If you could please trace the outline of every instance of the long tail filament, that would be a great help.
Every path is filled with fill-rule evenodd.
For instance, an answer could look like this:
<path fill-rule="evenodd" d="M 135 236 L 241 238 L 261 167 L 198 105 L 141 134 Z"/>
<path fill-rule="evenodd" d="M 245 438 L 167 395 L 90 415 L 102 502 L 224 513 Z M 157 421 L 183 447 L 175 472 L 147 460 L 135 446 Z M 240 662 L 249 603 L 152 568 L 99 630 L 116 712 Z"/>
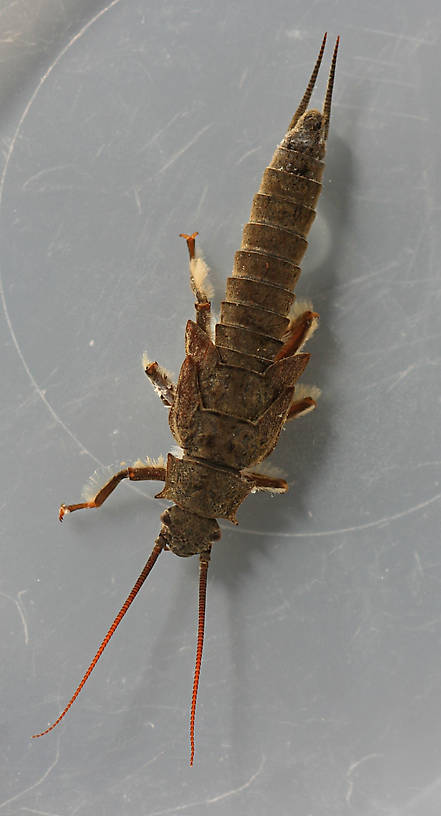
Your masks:
<path fill-rule="evenodd" d="M 202 657 L 204 636 L 205 620 L 206 594 L 207 578 L 208 566 L 210 558 L 210 551 L 208 550 L 200 554 L 199 604 L 198 621 L 198 629 L 196 657 L 191 708 L 190 731 L 191 757 L 190 758 L 190 766 L 193 766 L 195 747 L 194 739 L 195 721 L 195 717 L 199 680 Z"/>
<path fill-rule="evenodd" d="M 327 37 L 327 33 L 325 32 L 317 59 L 303 97 L 290 123 L 288 130 L 290 130 L 294 128 L 297 122 L 306 110 L 310 100 L 315 84 L 321 63 L 325 47 Z"/>
<path fill-rule="evenodd" d="M 78 696 L 108 643 L 122 619 L 126 613 L 143 584 L 150 572 L 163 548 L 163 544 L 157 542 L 154 547 L 150 556 L 137 580 L 123 605 L 114 620 L 100 646 L 96 654 L 70 700 L 58 718 L 44 731 L 40 733 L 32 735 L 33 738 L 42 737 L 54 729 L 64 717 Z"/>
<path fill-rule="evenodd" d="M 326 142 L 328 136 L 332 99 L 335 71 L 340 38 L 338 35 L 335 45 L 329 74 L 326 94 L 323 106 L 323 137 Z"/>

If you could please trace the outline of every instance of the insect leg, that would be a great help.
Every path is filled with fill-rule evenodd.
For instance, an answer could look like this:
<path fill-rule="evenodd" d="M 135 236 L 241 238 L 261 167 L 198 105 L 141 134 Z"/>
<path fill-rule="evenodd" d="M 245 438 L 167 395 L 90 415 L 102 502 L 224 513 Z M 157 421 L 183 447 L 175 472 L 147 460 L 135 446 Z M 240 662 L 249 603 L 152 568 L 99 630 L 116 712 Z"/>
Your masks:
<path fill-rule="evenodd" d="M 200 553 L 199 603 L 198 620 L 198 631 L 195 669 L 191 707 L 190 730 L 190 740 L 191 748 L 190 765 L 193 765 L 195 747 L 194 740 L 195 717 L 198 689 L 203 647 L 205 622 L 206 590 L 208 566 L 210 558 L 210 549 Z"/>
<path fill-rule="evenodd" d="M 316 408 L 317 401 L 321 394 L 321 389 L 314 385 L 302 384 L 304 385 L 296 386 L 294 398 L 291 404 L 285 422 L 305 415 Z"/>
<path fill-rule="evenodd" d="M 288 489 L 288 485 L 285 479 L 281 478 L 274 478 L 261 473 L 252 472 L 247 470 L 246 472 L 242 472 L 243 476 L 250 481 L 254 482 L 255 490 L 266 491 L 273 493 L 285 493 Z"/>
<path fill-rule="evenodd" d="M 190 281 L 192 290 L 196 298 L 195 305 L 197 325 L 212 339 L 211 324 L 211 307 L 210 298 L 212 295 L 212 287 L 206 280 L 208 273 L 208 267 L 203 258 L 196 254 L 195 245 L 195 240 L 198 233 L 196 232 L 191 235 L 181 234 L 178 236 L 186 239 L 190 261 L 189 265 L 190 271 Z"/>
<path fill-rule="evenodd" d="M 176 391 L 176 387 L 167 371 L 155 361 L 150 361 L 147 356 L 147 352 L 143 354 L 143 366 L 146 374 L 149 378 L 156 392 L 165 406 L 170 408 L 173 404 Z"/>
<path fill-rule="evenodd" d="M 315 409 L 317 403 L 312 397 L 308 396 L 301 399 L 293 401 L 288 412 L 286 420 L 287 421 L 297 418 L 301 416 L 305 415 Z"/>
<path fill-rule="evenodd" d="M 53 730 L 63 718 L 75 701 L 93 670 L 101 655 L 143 584 L 150 572 L 163 548 L 163 544 L 158 540 L 155 545 L 150 556 L 137 580 L 123 605 L 114 620 L 100 646 L 96 654 L 85 673 L 80 683 L 65 708 L 56 720 L 44 731 L 40 733 L 32 735 L 33 739 L 43 736 Z"/>
<path fill-rule="evenodd" d="M 286 357 L 296 354 L 311 336 L 317 327 L 318 323 L 319 315 L 311 310 L 307 310 L 301 314 L 293 322 L 289 330 L 289 335 L 286 341 L 277 354 L 274 360 L 276 362 Z"/>
<path fill-rule="evenodd" d="M 126 468 L 113 475 L 103 487 L 88 501 L 76 504 L 69 505 L 61 504 L 59 512 L 59 520 L 62 521 L 65 514 L 81 509 L 100 507 L 121 481 L 127 478 L 133 481 L 150 480 L 165 481 L 166 473 L 166 468 L 163 466 L 141 465 Z"/>

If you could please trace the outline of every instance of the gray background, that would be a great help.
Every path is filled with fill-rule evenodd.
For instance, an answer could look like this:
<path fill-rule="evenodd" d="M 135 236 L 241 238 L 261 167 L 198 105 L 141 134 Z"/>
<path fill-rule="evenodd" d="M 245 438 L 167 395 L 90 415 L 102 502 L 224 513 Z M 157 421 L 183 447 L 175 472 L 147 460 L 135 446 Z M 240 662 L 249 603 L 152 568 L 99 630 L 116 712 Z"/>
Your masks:
<path fill-rule="evenodd" d="M 1 711 L 0 814 L 72 815 L 253 814 L 439 816 L 441 808 L 440 365 L 440 21 L 439 3 L 327 2 L 190 2 L 18 0 L 0 5 L 2 365 L 1 440 Z M 323 387 L 319 410 L 288 428 L 271 460 L 287 471 L 291 489 L 287 497 L 252 496 L 240 510 L 240 528 L 225 524 L 210 567 L 206 639 L 197 720 L 196 766 L 189 770 L 188 725 L 195 645 L 197 562 L 163 555 L 64 724 L 42 740 L 29 739 L 58 715 L 142 567 L 156 537 L 163 503 L 152 501 L 157 484 L 122 485 L 102 510 L 56 521 L 59 501 L 76 501 L 90 473 L 98 466 L 166 452 L 172 443 L 166 413 L 143 374 L 139 356 L 144 349 L 176 373 L 183 358 L 185 321 L 193 314 L 182 231 L 199 230 L 219 302 L 259 178 L 304 89 L 325 29 L 342 36 L 324 189 L 297 293 L 311 298 L 322 318 L 306 380 Z M 330 56 L 329 44 L 315 100 L 321 103 Z"/>

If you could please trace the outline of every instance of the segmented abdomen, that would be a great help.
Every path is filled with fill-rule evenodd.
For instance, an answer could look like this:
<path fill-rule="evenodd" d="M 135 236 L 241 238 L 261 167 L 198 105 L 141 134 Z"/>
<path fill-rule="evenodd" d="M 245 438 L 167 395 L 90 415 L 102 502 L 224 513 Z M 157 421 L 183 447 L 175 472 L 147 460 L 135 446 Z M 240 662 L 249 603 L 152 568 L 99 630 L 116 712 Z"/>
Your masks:
<path fill-rule="evenodd" d="M 227 279 L 226 297 L 221 306 L 220 322 L 216 326 L 215 341 L 223 362 L 260 372 L 264 371 L 271 363 L 282 345 L 282 337 L 289 323 L 287 315 L 295 297 L 294 288 L 300 274 L 299 264 L 307 248 L 306 238 L 315 216 L 315 206 L 321 191 L 321 179 L 324 168 L 324 162 L 289 147 L 291 131 L 288 131 L 282 143 L 276 150 L 270 164 L 264 172 L 260 188 L 253 200 L 249 222 L 244 226 L 241 249 L 235 255 L 233 275 Z"/>

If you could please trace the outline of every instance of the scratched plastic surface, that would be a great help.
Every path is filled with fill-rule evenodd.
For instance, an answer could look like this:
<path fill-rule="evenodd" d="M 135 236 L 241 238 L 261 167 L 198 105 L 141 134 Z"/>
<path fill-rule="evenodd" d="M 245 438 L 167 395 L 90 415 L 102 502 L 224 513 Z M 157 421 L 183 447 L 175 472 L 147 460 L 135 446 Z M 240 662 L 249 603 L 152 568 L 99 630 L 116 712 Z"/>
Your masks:
<path fill-rule="evenodd" d="M 441 14 L 438 3 L 364 4 L 281 0 L 217 4 L 19 0 L 0 4 L 1 179 L 0 183 L 2 319 L 1 490 L 1 814 L 157 816 L 165 814 L 364 816 L 438 816 L 441 804 L 441 590 L 440 330 L 439 37 Z M 297 291 L 321 313 L 321 327 L 309 347 L 313 355 L 306 379 L 324 389 L 318 410 L 285 431 L 272 461 L 287 472 L 291 490 L 286 497 L 253 496 L 241 507 L 239 528 L 222 524 L 223 538 L 215 547 L 209 575 L 206 636 L 197 719 L 195 768 L 189 769 L 188 726 L 196 631 L 197 562 L 163 555 L 64 723 L 44 739 L 31 741 L 61 710 L 150 552 L 164 504 L 152 500 L 156 485 L 122 485 L 102 509 L 57 521 L 58 503 L 79 500 L 81 488 L 94 468 L 167 452 L 171 444 L 166 412 L 141 371 L 142 350 L 176 373 L 183 359 L 185 322 L 193 313 L 182 232 L 199 231 L 219 302 L 259 178 L 299 101 L 325 29 L 342 37 L 323 192 Z M 330 47 L 314 100 L 321 103 Z"/>

